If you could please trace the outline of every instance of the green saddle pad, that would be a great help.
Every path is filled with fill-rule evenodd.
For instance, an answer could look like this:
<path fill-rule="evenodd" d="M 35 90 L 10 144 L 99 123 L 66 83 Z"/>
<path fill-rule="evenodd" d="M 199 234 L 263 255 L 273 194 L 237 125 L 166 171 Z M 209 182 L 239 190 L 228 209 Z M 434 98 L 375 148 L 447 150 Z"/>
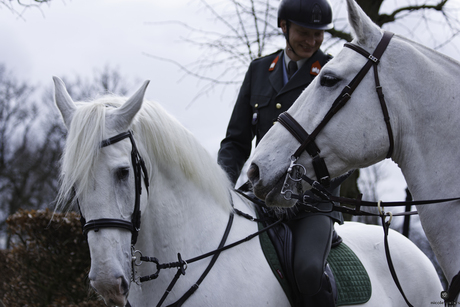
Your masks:
<path fill-rule="evenodd" d="M 337 306 L 353 305 L 366 303 L 370 299 L 372 291 L 371 287 L 371 283 L 367 272 L 359 259 L 356 255 L 343 241 L 339 246 L 332 248 L 328 257 L 328 261 L 335 279 L 338 292 L 338 297 Z M 279 281 L 290 301 L 292 306 L 292 295 L 290 287 L 286 279 L 274 247 L 271 241 L 266 233 L 263 233 L 259 236 L 263 251 L 270 266 L 274 274 Z"/>
<path fill-rule="evenodd" d="M 338 291 L 338 306 L 361 304 L 366 302 L 370 299 L 372 291 L 371 284 L 368 274 L 358 257 L 356 255 L 343 241 L 340 245 L 332 249 L 328 257 L 328 262 L 335 278 Z"/>

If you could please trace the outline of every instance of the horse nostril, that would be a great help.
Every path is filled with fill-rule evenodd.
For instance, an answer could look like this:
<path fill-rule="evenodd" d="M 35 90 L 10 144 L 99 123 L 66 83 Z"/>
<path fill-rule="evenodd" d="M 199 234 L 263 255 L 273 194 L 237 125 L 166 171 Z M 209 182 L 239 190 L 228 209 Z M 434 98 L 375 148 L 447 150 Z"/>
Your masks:
<path fill-rule="evenodd" d="M 118 279 L 120 283 L 119 286 L 119 290 L 120 294 L 125 295 L 127 295 L 129 291 L 129 285 L 125 278 L 121 277 L 119 278 Z"/>
<path fill-rule="evenodd" d="M 259 169 L 257 165 L 253 163 L 252 163 L 247 172 L 248 179 L 250 180 L 253 185 L 259 180 L 259 175 L 260 177 L 259 170 Z"/>

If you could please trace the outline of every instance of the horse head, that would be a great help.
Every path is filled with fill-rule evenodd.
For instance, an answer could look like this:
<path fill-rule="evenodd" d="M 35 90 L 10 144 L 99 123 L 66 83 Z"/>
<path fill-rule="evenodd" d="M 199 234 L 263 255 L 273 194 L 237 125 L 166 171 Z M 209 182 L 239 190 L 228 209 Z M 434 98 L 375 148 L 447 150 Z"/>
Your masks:
<path fill-rule="evenodd" d="M 327 168 L 331 179 L 350 170 L 370 165 L 384 159 L 388 149 L 388 135 L 380 108 L 379 100 L 371 71 L 364 77 L 349 100 L 321 129 L 313 140 Z M 283 125 L 277 122 L 257 145 L 248 175 L 253 184 L 255 194 L 266 201 L 267 205 L 291 207 L 297 200 L 287 198 L 280 193 L 286 185 L 287 170 L 293 165 L 293 158 L 299 170 L 309 177 L 320 180 L 312 167 L 313 155 L 304 151 L 297 157 L 292 158 L 299 148 L 299 140 Z M 323 67 L 320 73 L 298 98 L 288 112 L 306 132 L 312 133 L 335 106 L 334 99 L 343 95 L 344 90 L 370 59 L 349 48 L 345 48 Z M 348 0 L 348 13 L 354 36 L 353 44 L 372 54 L 382 37 L 383 31 L 370 20 L 354 0 Z M 378 67 L 388 66 L 388 55 L 384 53 Z M 302 190 L 310 189 L 310 185 L 303 181 Z"/>
<path fill-rule="evenodd" d="M 136 200 L 142 209 L 146 200 L 145 194 L 137 200 L 135 167 L 133 157 L 134 141 L 132 137 L 112 138 L 116 136 L 125 135 L 142 105 L 148 81 L 126 102 L 120 101 L 103 100 L 92 103 L 77 104 L 73 102 L 62 81 L 55 77 L 55 100 L 68 131 L 66 145 L 62 161 L 62 170 L 61 187 L 58 198 L 58 204 L 76 203 L 86 223 L 84 229 L 86 233 L 91 255 L 91 266 L 89 277 L 91 285 L 104 299 L 107 305 L 125 306 L 131 281 L 132 247 L 133 236 L 137 236 L 137 231 L 133 225 Z"/>

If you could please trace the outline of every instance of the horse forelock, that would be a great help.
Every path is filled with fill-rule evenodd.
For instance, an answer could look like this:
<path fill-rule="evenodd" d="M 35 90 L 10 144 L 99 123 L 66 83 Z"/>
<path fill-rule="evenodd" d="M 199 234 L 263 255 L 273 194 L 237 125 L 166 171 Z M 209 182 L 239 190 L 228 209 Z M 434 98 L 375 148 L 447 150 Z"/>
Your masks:
<path fill-rule="evenodd" d="M 63 209 L 70 209 L 76 200 L 87 188 L 90 181 L 92 166 L 98 155 L 101 140 L 105 137 L 105 114 L 106 106 L 102 101 L 91 103 L 77 103 L 77 108 L 73 116 L 70 126 L 68 129 L 67 137 L 61 161 L 61 183 L 57 201 L 57 206 Z M 75 183 L 78 182 L 78 187 Z"/>
<path fill-rule="evenodd" d="M 158 165 L 179 165 L 185 177 L 210 193 L 223 204 L 227 209 L 231 209 L 228 195 L 229 182 L 224 172 L 211 157 L 191 133 L 172 117 L 157 103 L 146 101 L 134 119 L 130 128 L 133 132 L 141 155 L 144 159 L 151 181 L 153 180 L 154 164 L 150 159 L 155 159 Z M 89 103 L 79 103 L 69 128 L 66 143 L 61 161 L 61 185 L 57 200 L 57 208 L 64 209 L 69 209 L 74 205 L 77 198 L 82 196 L 88 188 L 93 176 L 92 170 L 99 153 L 101 141 L 108 137 L 105 130 L 106 110 L 110 107 L 119 107 L 128 99 L 110 96 L 101 98 Z"/>

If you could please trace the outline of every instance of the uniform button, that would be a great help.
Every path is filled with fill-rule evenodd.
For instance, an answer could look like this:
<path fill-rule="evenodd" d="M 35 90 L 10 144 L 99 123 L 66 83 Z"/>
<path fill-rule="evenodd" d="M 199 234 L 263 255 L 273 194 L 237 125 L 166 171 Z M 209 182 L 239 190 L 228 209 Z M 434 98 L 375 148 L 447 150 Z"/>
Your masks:
<path fill-rule="evenodd" d="M 255 108 L 258 108 L 259 105 L 257 104 L 255 104 Z"/>
<path fill-rule="evenodd" d="M 278 122 L 276 121 L 274 121 L 273 124 L 274 125 Z"/>
<path fill-rule="evenodd" d="M 279 109 L 283 106 L 279 103 L 277 103 L 276 106 L 277 109 Z"/>

